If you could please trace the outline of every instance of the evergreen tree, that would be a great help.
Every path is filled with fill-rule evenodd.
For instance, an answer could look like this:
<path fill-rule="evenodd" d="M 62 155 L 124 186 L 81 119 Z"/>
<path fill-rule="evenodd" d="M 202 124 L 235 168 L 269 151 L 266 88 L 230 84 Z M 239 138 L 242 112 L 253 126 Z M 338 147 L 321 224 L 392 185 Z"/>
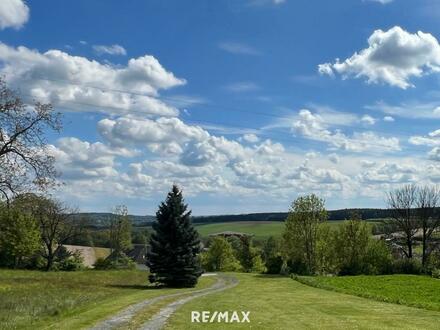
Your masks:
<path fill-rule="evenodd" d="M 200 251 L 200 241 L 197 232 L 193 226 L 190 219 L 191 211 L 187 211 L 187 206 L 184 202 L 182 194 L 178 187 L 174 185 L 165 202 L 162 202 L 156 215 L 156 220 L 153 224 L 153 232 L 150 239 L 150 250 L 147 256 L 147 265 L 150 269 L 151 274 L 149 278 L 150 282 L 155 283 L 160 283 L 172 287 L 194 287 L 202 272 L 199 261 L 198 254 Z"/>

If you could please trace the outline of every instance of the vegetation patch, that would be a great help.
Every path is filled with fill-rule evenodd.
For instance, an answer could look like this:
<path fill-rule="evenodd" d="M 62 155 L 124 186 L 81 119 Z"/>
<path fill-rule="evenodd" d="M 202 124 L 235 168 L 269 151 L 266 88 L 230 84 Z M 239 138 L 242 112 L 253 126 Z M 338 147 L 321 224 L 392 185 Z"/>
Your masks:
<path fill-rule="evenodd" d="M 296 276 L 293 278 L 304 284 L 319 288 L 345 293 L 375 300 L 433 310 L 440 311 L 440 280 L 426 276 L 412 275 L 394 275 L 372 276 L 360 275 L 362 276 L 343 276 L 339 277 L 321 276 L 314 277 L 302 276 Z"/>
<path fill-rule="evenodd" d="M 437 329 L 440 321 L 440 313 L 436 311 L 418 309 L 401 305 L 391 304 L 311 287 L 281 276 L 235 273 L 231 275 L 235 277 L 240 281 L 236 287 L 220 292 L 201 297 L 189 302 L 176 311 L 170 319 L 165 329 L 245 329 L 249 328 L 256 329 L 379 329 Z M 250 323 L 191 323 L 191 311 L 239 311 L 250 311 Z"/>
<path fill-rule="evenodd" d="M 147 285 L 148 273 L 143 271 L 88 271 L 66 272 L 47 272 L 23 270 L 0 270 L 0 287 L 5 289 L 0 291 L 0 329 L 30 329 L 41 328 L 66 329 L 77 329 L 90 326 L 99 320 L 115 313 L 129 305 L 152 297 L 179 292 L 184 292 L 188 290 L 182 290 L 152 287 Z M 196 289 L 204 288 L 211 285 L 216 279 L 203 277 Z"/>

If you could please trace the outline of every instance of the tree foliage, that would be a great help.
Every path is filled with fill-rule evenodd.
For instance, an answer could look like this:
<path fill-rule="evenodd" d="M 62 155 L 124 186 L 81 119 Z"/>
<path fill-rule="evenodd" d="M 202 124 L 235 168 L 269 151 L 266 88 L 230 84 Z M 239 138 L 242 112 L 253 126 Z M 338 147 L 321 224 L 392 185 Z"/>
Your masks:
<path fill-rule="evenodd" d="M 327 215 L 324 204 L 324 200 L 313 194 L 300 197 L 293 202 L 286 221 L 283 236 L 283 248 L 285 257 L 291 265 L 300 265 L 301 271 L 310 274 L 314 274 L 317 268 L 317 252 L 316 248 L 318 240 L 319 229 L 319 225 L 326 221 Z"/>
<path fill-rule="evenodd" d="M 33 107 L 29 106 L 21 99 L 17 93 L 8 88 L 4 80 L 0 78 L 0 196 L 8 201 L 15 194 L 38 189 L 43 189 L 54 184 L 57 174 L 54 165 L 54 158 L 51 154 L 45 136 L 46 130 L 60 131 L 61 127 L 60 114 L 55 112 L 50 104 L 36 103 Z"/>
<path fill-rule="evenodd" d="M 40 232 L 37 224 L 35 220 L 31 215 L 22 213 L 16 208 L 2 208 L 0 211 L 0 265 L 17 268 L 26 265 L 26 262 L 40 249 Z"/>
<path fill-rule="evenodd" d="M 17 208 L 26 214 L 34 218 L 39 228 L 42 246 L 40 253 L 45 260 L 45 270 L 51 270 L 63 245 L 74 237 L 80 235 L 83 229 L 82 221 L 73 219 L 71 215 L 74 211 L 59 201 L 35 194 L 28 193 L 17 196 L 12 202 L 12 206 Z"/>
<path fill-rule="evenodd" d="M 198 255 L 200 251 L 200 242 L 198 234 L 192 224 L 190 219 L 191 211 L 187 210 L 188 206 L 184 202 L 182 194 L 178 187 L 174 185 L 166 198 L 165 202 L 162 202 L 156 214 L 156 220 L 153 224 L 153 232 L 150 239 L 150 250 L 147 256 L 147 265 L 150 269 L 150 282 L 163 284 L 173 287 L 192 287 L 196 285 L 199 277 L 202 272 Z"/>
<path fill-rule="evenodd" d="M 131 236 L 131 222 L 128 215 L 128 208 L 124 205 L 118 205 L 114 210 L 110 220 L 109 232 L 110 238 L 110 246 L 113 252 L 119 254 L 128 250 L 132 247 Z"/>
<path fill-rule="evenodd" d="M 202 262 L 203 268 L 207 271 L 237 271 L 242 269 L 239 262 L 235 256 L 234 251 L 231 244 L 223 237 L 218 236 L 214 237 L 210 243 L 208 251 L 202 254 Z"/>

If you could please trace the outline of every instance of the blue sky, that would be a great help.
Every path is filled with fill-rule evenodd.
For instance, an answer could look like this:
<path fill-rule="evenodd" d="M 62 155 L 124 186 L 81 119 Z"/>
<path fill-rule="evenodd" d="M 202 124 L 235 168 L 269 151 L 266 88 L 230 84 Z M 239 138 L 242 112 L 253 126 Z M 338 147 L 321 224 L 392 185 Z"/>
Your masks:
<path fill-rule="evenodd" d="M 242 213 L 265 211 L 286 211 L 294 198 L 301 194 L 315 193 L 325 198 L 329 209 L 351 207 L 384 207 L 385 192 L 405 183 L 436 184 L 440 178 L 440 133 L 438 123 L 440 116 L 440 25 L 440 4 L 433 0 L 354 0 L 332 1 L 291 0 L 177 1 L 38 1 L 4 0 L 0 6 L 0 72 L 11 86 L 19 88 L 25 98 L 50 102 L 64 114 L 64 129 L 60 135 L 49 134 L 50 152 L 55 155 L 64 185 L 53 194 L 85 211 L 108 211 L 115 205 L 123 203 L 135 214 L 152 214 L 174 182 L 183 188 L 194 214 Z"/>

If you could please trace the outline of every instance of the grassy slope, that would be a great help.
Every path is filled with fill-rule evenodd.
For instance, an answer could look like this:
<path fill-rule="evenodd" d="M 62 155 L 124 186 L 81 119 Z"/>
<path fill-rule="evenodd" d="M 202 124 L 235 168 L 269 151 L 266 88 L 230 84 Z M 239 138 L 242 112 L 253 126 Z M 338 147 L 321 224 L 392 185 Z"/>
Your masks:
<path fill-rule="evenodd" d="M 196 228 L 202 237 L 206 237 L 211 234 L 226 231 L 230 231 L 241 232 L 255 235 L 256 238 L 261 238 L 271 236 L 280 236 L 284 227 L 284 222 L 227 222 L 229 223 L 224 223 L 206 224 L 196 225 Z"/>
<path fill-rule="evenodd" d="M 298 281 L 317 287 L 327 289 L 382 301 L 395 303 L 440 311 L 440 280 L 431 278 L 426 276 L 404 275 L 389 275 L 385 276 L 355 276 L 333 277 L 299 277 Z"/>
<path fill-rule="evenodd" d="M 173 315 L 166 329 L 224 329 L 226 324 L 203 324 L 189 323 L 191 311 L 250 311 L 251 324 L 228 324 L 227 329 L 246 329 L 252 327 L 252 329 L 437 329 L 440 322 L 440 312 L 432 311 L 374 301 L 358 297 L 311 287 L 300 283 L 289 278 L 242 274 L 236 274 L 240 281 L 238 286 L 229 290 L 197 299 L 184 306 Z"/>
<path fill-rule="evenodd" d="M 253 234 L 255 238 L 259 239 L 264 238 L 271 236 L 281 236 L 282 232 L 284 228 L 284 222 L 275 222 L 277 221 L 263 222 L 250 221 L 248 222 L 227 222 L 223 223 L 203 224 L 196 224 L 196 228 L 199 232 L 202 237 L 206 237 L 211 234 L 226 231 L 233 231 L 246 233 Z M 336 228 L 338 226 L 343 222 L 340 221 L 329 221 L 328 224 L 332 227 Z"/>
<path fill-rule="evenodd" d="M 47 273 L 34 271 L 0 270 L 0 329 L 79 329 L 89 326 L 129 305 L 150 297 L 180 291 L 185 291 L 189 289 L 154 289 L 147 287 L 147 273 L 139 271 L 94 271 L 72 272 L 53 272 Z M 215 281 L 211 278 L 202 278 L 197 288 L 209 286 Z"/>

